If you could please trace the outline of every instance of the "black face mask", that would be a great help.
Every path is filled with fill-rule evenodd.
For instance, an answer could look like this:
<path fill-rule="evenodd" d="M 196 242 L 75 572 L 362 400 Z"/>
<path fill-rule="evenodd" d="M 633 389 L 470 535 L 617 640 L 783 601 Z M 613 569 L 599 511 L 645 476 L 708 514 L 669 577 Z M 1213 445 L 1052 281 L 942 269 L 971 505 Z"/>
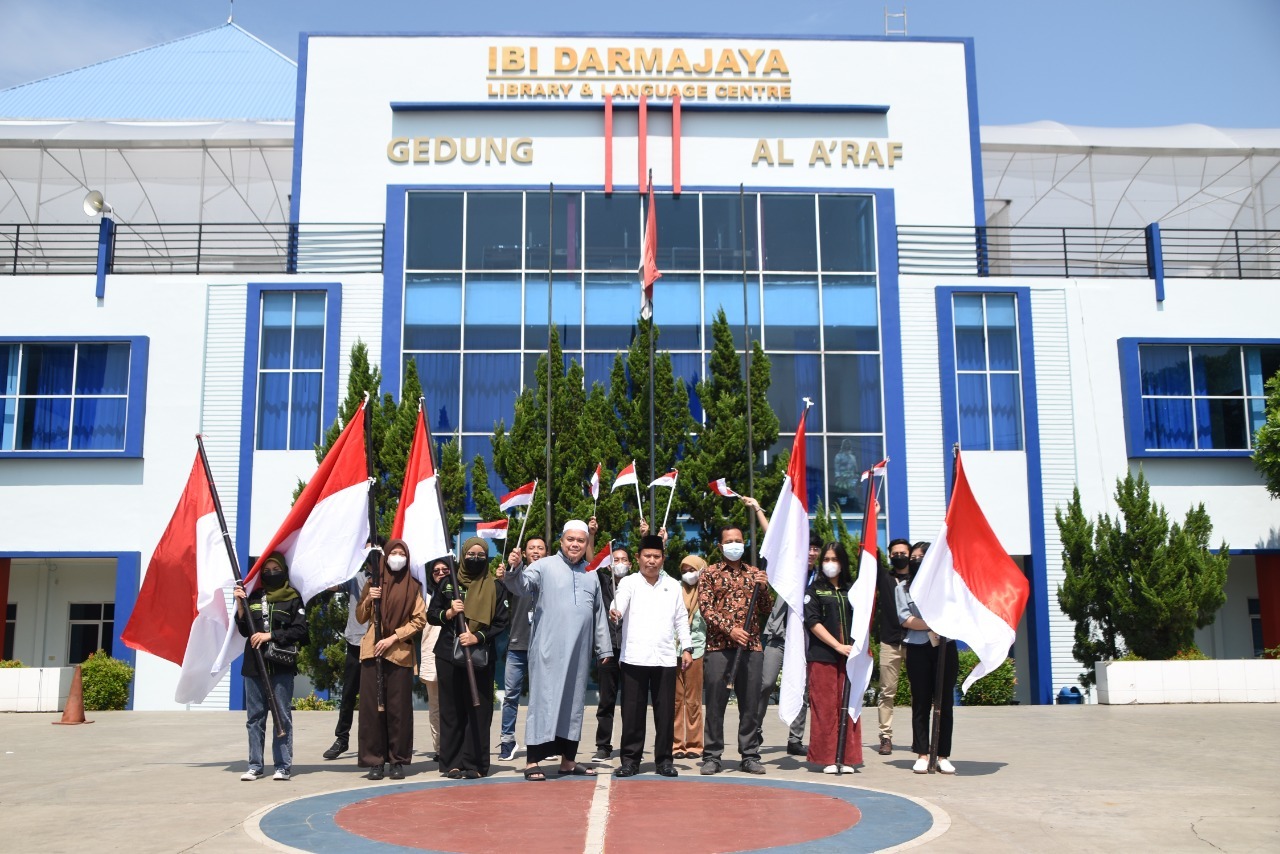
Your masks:
<path fill-rule="evenodd" d="M 274 591 L 282 588 L 286 582 L 286 574 L 279 572 L 264 572 L 262 577 L 265 589 Z"/>
<path fill-rule="evenodd" d="M 487 569 L 489 561 L 487 557 L 471 557 L 469 556 L 464 558 L 464 565 L 470 574 L 475 575 Z"/>
<path fill-rule="evenodd" d="M 890 557 L 890 563 L 894 570 L 903 570 L 908 568 L 909 564 L 909 557 L 905 555 L 894 555 Z"/>
<path fill-rule="evenodd" d="M 911 557 L 909 561 L 910 567 L 913 570 L 918 569 L 922 562 L 922 558 Z"/>

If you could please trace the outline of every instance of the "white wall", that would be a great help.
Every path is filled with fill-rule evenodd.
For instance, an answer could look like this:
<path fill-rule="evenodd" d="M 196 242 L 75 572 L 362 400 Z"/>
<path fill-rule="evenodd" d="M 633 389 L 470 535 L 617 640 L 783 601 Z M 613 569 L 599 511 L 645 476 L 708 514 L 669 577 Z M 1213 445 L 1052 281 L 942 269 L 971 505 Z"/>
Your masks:
<path fill-rule="evenodd" d="M 1225 588 L 1226 601 L 1212 624 L 1196 631 L 1195 642 L 1202 652 L 1213 658 L 1254 658 L 1251 620 L 1248 611 L 1248 599 L 1258 597 L 1257 570 L 1255 558 L 1249 554 L 1232 556 Z"/>
<path fill-rule="evenodd" d="M 111 559 L 65 559 L 56 557 L 48 560 L 16 559 L 12 560 L 9 600 L 18 604 L 18 616 L 14 639 L 14 657 L 28 666 L 62 667 L 68 665 L 69 623 L 69 605 L 73 603 L 115 603 L 115 561 Z M 110 652 L 110 637 L 105 642 Z"/>

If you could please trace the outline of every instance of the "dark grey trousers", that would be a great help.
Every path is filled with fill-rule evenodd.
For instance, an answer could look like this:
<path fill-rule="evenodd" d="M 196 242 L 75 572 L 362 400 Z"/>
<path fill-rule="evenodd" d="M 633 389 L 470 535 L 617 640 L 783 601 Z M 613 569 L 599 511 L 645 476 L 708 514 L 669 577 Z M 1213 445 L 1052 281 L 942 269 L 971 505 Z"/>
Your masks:
<path fill-rule="evenodd" d="M 763 652 L 743 650 L 739 657 L 734 690 L 739 718 L 738 733 L 738 748 L 741 759 L 759 759 L 760 696 L 763 661 Z M 734 654 L 733 650 L 707 651 L 704 657 L 704 685 L 706 706 L 704 759 L 721 760 L 724 748 L 724 719 L 730 691 L 724 682 Z"/>

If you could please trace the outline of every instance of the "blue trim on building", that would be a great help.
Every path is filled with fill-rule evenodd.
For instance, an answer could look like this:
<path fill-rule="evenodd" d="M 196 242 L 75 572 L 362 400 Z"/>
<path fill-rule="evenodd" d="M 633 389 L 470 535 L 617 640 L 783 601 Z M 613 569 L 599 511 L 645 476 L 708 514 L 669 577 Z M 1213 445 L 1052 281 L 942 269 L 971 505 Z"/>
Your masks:
<path fill-rule="evenodd" d="M 14 451 L 0 450 L 0 459 L 135 459 L 143 456 L 149 353 L 149 336 L 0 336 L 0 343 L 105 343 L 128 342 L 130 346 L 130 371 L 126 410 L 126 420 L 124 449 L 117 451 L 106 450 Z"/>
<path fill-rule="evenodd" d="M 1017 297 L 1021 390 L 1023 401 L 1024 452 L 1026 456 L 1029 535 L 1031 550 L 1025 561 L 1031 588 L 1026 621 L 1028 646 L 1031 661 L 1027 662 L 1032 703 L 1052 704 L 1053 697 L 1047 570 L 1044 560 L 1048 547 L 1044 517 L 1041 445 L 1038 422 L 1038 399 L 1036 382 L 1030 289 L 1026 287 L 991 287 L 979 286 L 939 286 L 935 292 L 938 322 L 939 370 L 942 404 L 943 450 L 946 496 L 950 496 L 953 484 L 952 448 L 959 440 L 952 298 L 955 293 L 990 294 L 994 293 L 1013 294 Z"/>
<path fill-rule="evenodd" d="M 909 531 L 908 461 L 904 430 L 891 427 L 905 424 L 905 384 L 901 360 L 902 337 L 900 306 L 895 196 L 893 190 L 874 190 L 876 209 L 878 283 L 880 310 L 881 361 L 884 420 L 885 454 L 892 462 L 887 468 L 889 519 L 895 531 Z"/>
<path fill-rule="evenodd" d="M 971 171 L 974 199 L 974 226 L 985 226 L 985 206 L 981 151 L 980 128 L 976 74 L 976 61 L 974 40 L 970 37 L 960 39 L 964 46 L 966 75 L 967 103 L 970 127 Z"/>
<path fill-rule="evenodd" d="M 299 38 L 295 124 L 290 202 L 290 222 L 297 226 L 299 222 L 302 158 L 304 131 L 305 103 L 308 63 L 308 34 L 300 33 Z"/>
<path fill-rule="evenodd" d="M 558 101 L 534 102 L 497 100 L 478 102 L 389 102 L 392 112 L 584 112 L 602 112 L 604 108 L 603 100 L 571 102 Z M 729 104 L 681 101 L 681 112 L 731 112 L 735 113 L 776 112 L 807 114 L 888 114 L 890 105 L 819 104 L 771 103 Z M 614 111 L 638 111 L 639 101 L 614 101 Z M 673 102 L 668 101 L 647 102 L 647 111 L 672 111 Z M 601 82 L 621 84 L 627 82 L 625 78 L 601 78 Z"/>
<path fill-rule="evenodd" d="M 1150 223 L 1145 227 L 1146 247 L 1146 254 L 1149 277 L 1155 282 L 1156 301 L 1162 303 L 1165 299 L 1164 274 L 1164 267 L 1160 227 L 1158 223 Z"/>
<path fill-rule="evenodd" d="M 115 225 L 114 221 L 108 216 L 103 216 L 100 223 L 97 245 L 97 253 L 95 275 L 95 297 L 100 300 L 105 297 L 105 278 L 110 271 L 113 252 Z"/>
<path fill-rule="evenodd" d="M 433 187 L 414 187 L 407 185 L 388 185 L 384 233 L 382 320 L 382 349 L 381 353 L 382 391 L 391 394 L 398 402 L 400 398 L 403 365 L 402 352 L 405 253 L 407 193 L 410 189 L 446 189 Z"/>

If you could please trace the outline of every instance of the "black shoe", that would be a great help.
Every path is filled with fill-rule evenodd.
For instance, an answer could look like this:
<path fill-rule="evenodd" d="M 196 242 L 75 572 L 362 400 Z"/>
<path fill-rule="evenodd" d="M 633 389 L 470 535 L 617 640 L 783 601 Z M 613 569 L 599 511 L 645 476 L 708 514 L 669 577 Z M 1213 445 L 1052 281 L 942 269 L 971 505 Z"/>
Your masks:
<path fill-rule="evenodd" d="M 384 766 L 382 765 L 371 768 L 366 776 L 367 779 L 376 781 L 384 779 Z"/>
<path fill-rule="evenodd" d="M 787 748 L 787 755 L 802 756 L 807 755 L 807 747 L 801 742 L 788 741 Z"/>
<path fill-rule="evenodd" d="M 338 738 L 334 742 L 322 755 L 325 760 L 333 760 L 337 758 L 348 750 L 348 741 Z"/>
<path fill-rule="evenodd" d="M 402 780 L 405 776 L 403 768 L 400 763 L 394 763 L 390 765 L 389 777 L 394 780 Z"/>
<path fill-rule="evenodd" d="M 764 766 L 757 759 L 745 759 L 740 762 L 739 771 L 751 774 L 762 775 L 766 773 Z"/>
<path fill-rule="evenodd" d="M 708 758 L 701 764 L 700 771 L 700 775 L 713 775 L 721 772 L 722 768 L 721 763 L 715 759 Z"/>
<path fill-rule="evenodd" d="M 595 753 L 592 758 L 595 761 L 600 761 L 609 760 L 611 757 L 611 750 L 600 748 Z"/>
<path fill-rule="evenodd" d="M 667 762 L 658 765 L 657 770 L 658 774 L 665 777 L 678 777 L 678 772 L 672 763 Z"/>
<path fill-rule="evenodd" d="M 613 772 L 613 776 L 620 778 L 634 776 L 640 772 L 637 763 L 625 762 Z"/>

